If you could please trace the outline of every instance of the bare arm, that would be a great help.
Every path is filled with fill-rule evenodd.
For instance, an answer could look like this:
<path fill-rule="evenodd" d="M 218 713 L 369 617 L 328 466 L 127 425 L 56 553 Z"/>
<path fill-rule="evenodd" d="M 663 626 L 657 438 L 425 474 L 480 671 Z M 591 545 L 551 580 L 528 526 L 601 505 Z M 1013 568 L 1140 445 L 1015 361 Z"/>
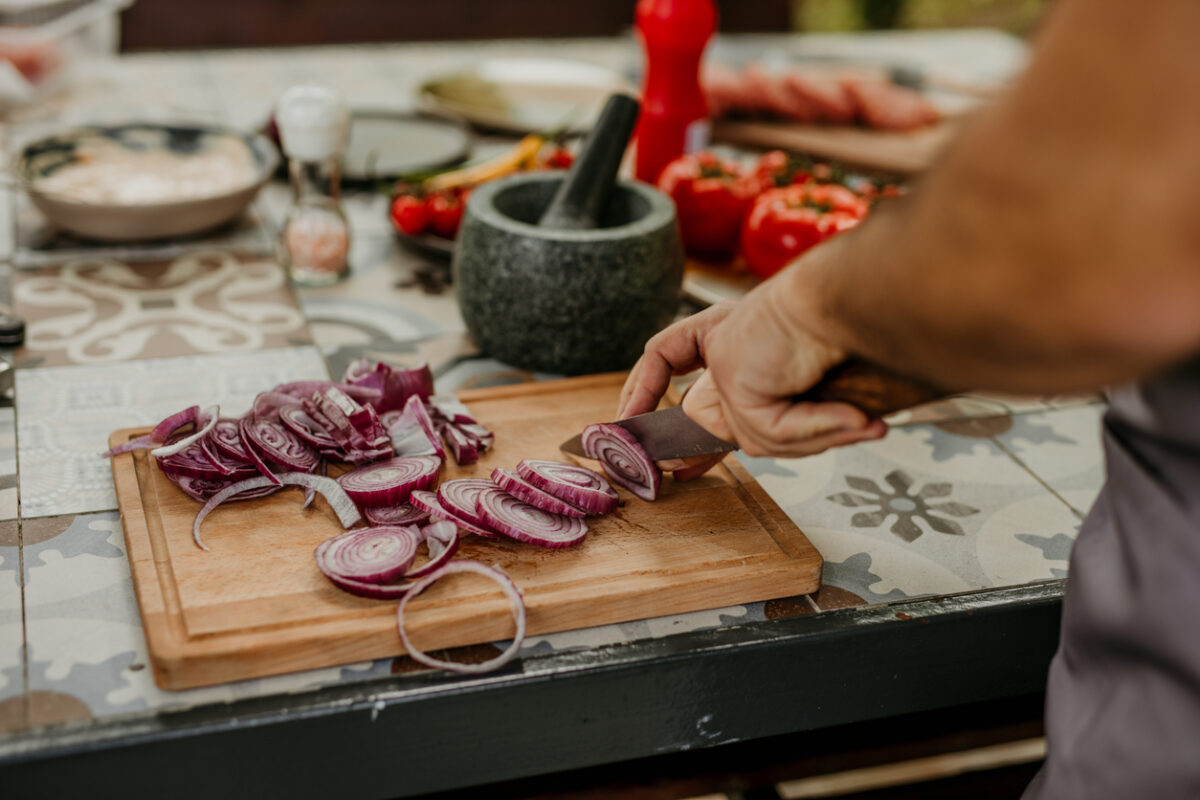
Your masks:
<path fill-rule="evenodd" d="M 783 277 L 775 293 L 812 327 L 843 348 L 951 386 L 1042 392 L 1085 389 L 1141 377 L 1200 349 L 1200 101 L 1200 4 L 1188 1 L 1064 0 L 1046 26 L 1029 70 L 1011 94 L 972 123 L 944 160 L 907 202 L 803 259 Z"/>
<path fill-rule="evenodd" d="M 856 354 L 953 389 L 982 388 L 1024 392 L 1055 392 L 1094 388 L 1147 375 L 1200 350 L 1200 103 L 1199 4 L 1190 0 L 1061 0 L 1038 41 L 1031 68 L 1007 96 L 973 120 L 946 156 L 908 198 L 806 255 L 724 314 L 688 330 L 690 369 L 704 362 L 709 368 L 684 401 L 687 413 L 718 436 L 735 439 L 751 455 L 801 455 L 883 434 L 883 430 L 847 406 L 794 404 L 791 399 L 847 354 Z M 653 339 L 630 381 L 622 411 L 630 415 L 651 408 L 662 390 L 647 387 L 646 375 L 661 376 L 680 335 L 673 327 Z"/>

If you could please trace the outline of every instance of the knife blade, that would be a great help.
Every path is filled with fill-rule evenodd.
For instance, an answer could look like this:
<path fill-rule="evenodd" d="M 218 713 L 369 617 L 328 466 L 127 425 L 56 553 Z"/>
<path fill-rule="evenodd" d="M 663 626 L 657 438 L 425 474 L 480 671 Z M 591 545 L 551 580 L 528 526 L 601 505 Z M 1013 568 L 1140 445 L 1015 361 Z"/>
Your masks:
<path fill-rule="evenodd" d="M 635 416 L 612 423 L 623 427 L 635 436 L 650 458 L 656 461 L 727 452 L 737 449 L 736 444 L 718 438 L 687 417 L 680 405 Z M 582 432 L 561 444 L 559 449 L 577 456 L 588 457 L 582 448 Z"/>

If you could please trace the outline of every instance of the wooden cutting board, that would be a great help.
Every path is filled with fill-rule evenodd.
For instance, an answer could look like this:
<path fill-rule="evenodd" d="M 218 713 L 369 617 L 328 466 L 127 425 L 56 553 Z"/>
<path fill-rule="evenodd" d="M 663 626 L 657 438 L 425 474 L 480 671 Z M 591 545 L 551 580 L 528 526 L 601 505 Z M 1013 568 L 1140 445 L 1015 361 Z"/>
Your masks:
<path fill-rule="evenodd" d="M 875 130 L 852 126 L 823 125 L 753 120 L 714 120 L 712 135 L 713 141 L 764 148 L 776 148 L 818 156 L 861 168 L 906 174 L 921 172 L 931 166 L 958 129 L 958 119 L 949 117 L 937 123 L 908 132 Z"/>
<path fill-rule="evenodd" d="M 343 530 L 323 500 L 301 512 L 302 490 L 292 488 L 269 497 L 220 506 L 203 524 L 207 553 L 194 546 L 190 531 L 198 506 L 162 475 L 144 450 L 114 458 L 112 467 L 132 573 L 156 681 L 162 688 L 181 689 L 404 654 L 396 629 L 396 602 L 358 598 L 334 588 L 316 568 L 312 553 L 317 544 Z M 677 484 L 666 478 L 660 500 L 648 504 L 621 490 L 622 507 L 608 517 L 592 519 L 589 537 L 577 547 L 551 550 L 502 539 L 467 538 L 456 557 L 477 559 L 505 570 L 525 595 L 530 635 L 567 630 L 808 593 L 818 589 L 823 560 L 807 539 L 744 469 L 732 458 L 699 480 Z M 604 375 L 463 392 L 459 396 L 496 435 L 496 445 L 475 465 L 460 468 L 449 461 L 442 478 L 488 476 L 495 466 L 513 467 L 522 458 L 564 459 L 556 447 L 588 423 L 612 417 L 624 375 Z M 436 649 L 504 640 L 514 633 L 507 602 L 489 581 L 469 575 L 452 575 L 410 603 L 407 628 L 418 648 Z M 116 431 L 109 439 L 113 446 L 149 430 L 141 428 Z"/>

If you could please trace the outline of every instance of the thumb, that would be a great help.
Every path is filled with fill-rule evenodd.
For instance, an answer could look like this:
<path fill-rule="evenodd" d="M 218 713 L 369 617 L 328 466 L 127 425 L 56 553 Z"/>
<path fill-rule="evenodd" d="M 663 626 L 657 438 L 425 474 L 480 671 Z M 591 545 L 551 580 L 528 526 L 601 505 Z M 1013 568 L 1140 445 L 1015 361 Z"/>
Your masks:
<path fill-rule="evenodd" d="M 719 438 L 729 441 L 736 441 L 722 408 L 720 395 L 711 376 L 711 372 L 706 370 L 700 376 L 684 396 L 682 406 L 685 414 L 692 420 Z"/>

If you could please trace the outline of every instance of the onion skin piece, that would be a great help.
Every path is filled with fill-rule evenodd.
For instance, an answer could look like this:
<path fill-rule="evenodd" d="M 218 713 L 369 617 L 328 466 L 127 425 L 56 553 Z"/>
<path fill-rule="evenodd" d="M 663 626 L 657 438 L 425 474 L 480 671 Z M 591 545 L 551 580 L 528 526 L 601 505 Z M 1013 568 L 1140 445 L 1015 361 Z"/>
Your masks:
<path fill-rule="evenodd" d="M 515 471 L 496 467 L 491 474 L 492 481 L 500 488 L 523 502 L 548 512 L 573 517 L 587 517 L 586 512 L 534 486 L 523 479 Z"/>
<path fill-rule="evenodd" d="M 614 510 L 618 505 L 619 497 L 602 475 L 584 467 L 568 463 L 544 460 L 523 460 L 517 464 L 517 471 L 521 478 L 538 488 L 593 515 L 604 515 Z"/>
<path fill-rule="evenodd" d="M 642 499 L 651 502 L 657 499 L 661 483 L 662 472 L 642 447 L 634 435 L 621 426 L 609 423 L 588 425 L 582 433 L 582 445 L 586 454 L 599 462 L 609 478 Z"/>
<path fill-rule="evenodd" d="M 499 569 L 471 560 L 456 560 L 449 563 L 414 584 L 401 601 L 397 610 L 397 627 L 402 643 L 411 658 L 421 664 L 437 669 L 443 669 L 463 674 L 482 674 L 495 670 L 511 661 L 519 652 L 525 639 L 527 615 L 521 592 L 507 575 Z M 477 574 L 495 580 L 509 599 L 516 625 L 516 629 L 511 643 L 499 656 L 479 664 L 466 664 L 435 659 L 414 647 L 405 630 L 404 615 L 408 602 L 445 575 L 464 572 Z"/>
<path fill-rule="evenodd" d="M 498 532 L 515 540 L 550 548 L 563 548 L 579 543 L 585 538 L 588 532 L 588 526 L 581 518 L 554 514 L 523 502 L 494 485 L 479 494 L 477 500 L 477 512 L 482 521 Z"/>
<path fill-rule="evenodd" d="M 415 507 L 425 511 L 430 514 L 431 519 L 451 521 L 463 530 L 487 538 L 495 538 L 500 535 L 494 531 L 479 526 L 461 517 L 453 511 L 442 506 L 435 492 L 423 490 L 413 490 L 409 502 Z"/>
<path fill-rule="evenodd" d="M 422 538 L 418 530 L 407 526 L 378 526 L 354 529 L 326 540 L 319 545 L 314 552 L 318 566 L 325 575 L 374 584 L 385 584 L 404 576 L 413 561 Z"/>
<path fill-rule="evenodd" d="M 292 472 L 271 476 L 276 480 L 263 476 L 257 476 L 231 484 L 210 498 L 197 514 L 193 524 L 193 540 L 199 548 L 205 550 L 209 549 L 202 541 L 200 534 L 201 524 L 208 514 L 228 498 L 246 491 L 274 485 L 298 485 L 303 487 L 316 489 L 327 501 L 344 528 L 349 528 L 361 520 L 361 516 L 354 503 L 333 478 L 305 473 Z"/>

